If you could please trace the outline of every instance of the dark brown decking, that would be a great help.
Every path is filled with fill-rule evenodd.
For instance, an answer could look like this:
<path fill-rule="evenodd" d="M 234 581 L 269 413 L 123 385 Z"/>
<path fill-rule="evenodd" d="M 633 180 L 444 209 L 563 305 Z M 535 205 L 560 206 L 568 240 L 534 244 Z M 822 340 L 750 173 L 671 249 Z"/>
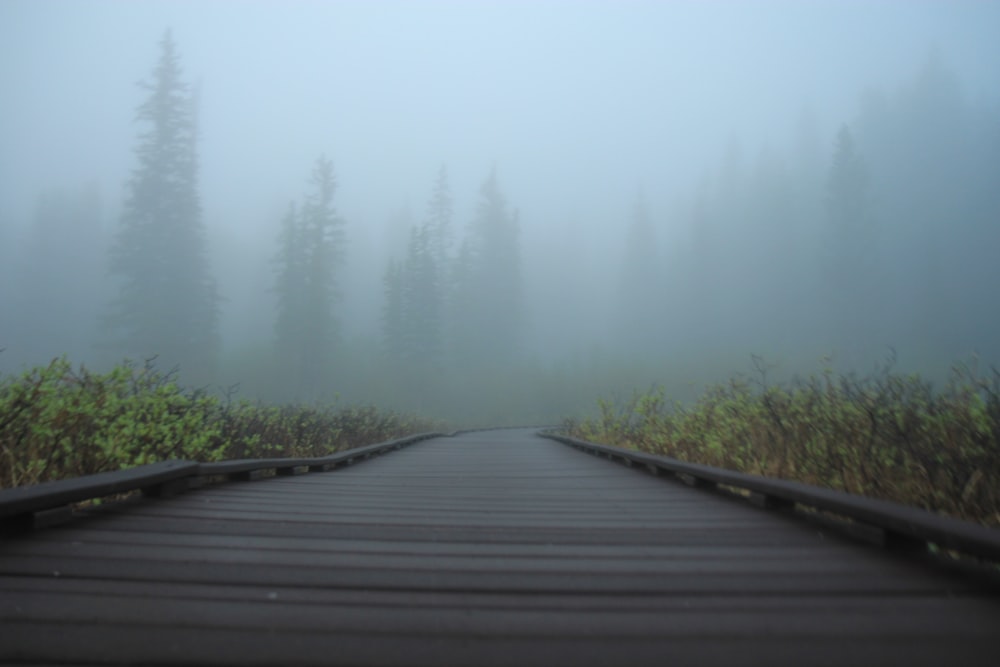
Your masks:
<path fill-rule="evenodd" d="M 169 499 L 144 499 L 109 508 L 59 527 L 0 542 L 0 661 L 51 664 L 161 664 L 514 665 L 855 665 L 996 665 L 1000 659 L 1000 599 L 981 582 L 844 540 L 811 524 L 609 463 L 522 430 L 481 432 L 435 439 L 341 471 L 208 487 Z"/>

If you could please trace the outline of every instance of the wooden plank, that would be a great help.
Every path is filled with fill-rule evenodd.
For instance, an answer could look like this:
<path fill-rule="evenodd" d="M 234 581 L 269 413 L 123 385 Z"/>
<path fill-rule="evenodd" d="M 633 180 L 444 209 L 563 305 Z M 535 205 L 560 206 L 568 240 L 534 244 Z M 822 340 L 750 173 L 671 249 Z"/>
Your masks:
<path fill-rule="evenodd" d="M 308 458 L 245 459 L 211 463 L 172 460 L 121 470 L 9 489 L 0 489 L 0 529 L 4 532 L 19 532 L 49 525 L 50 521 L 35 522 L 33 514 L 63 507 L 73 503 L 140 490 L 151 496 L 171 495 L 188 488 L 188 480 L 198 477 L 226 476 L 234 480 L 252 480 L 260 478 L 265 471 L 273 471 L 279 475 L 292 475 L 308 471 L 324 471 L 353 460 L 395 450 L 411 444 L 442 435 L 438 433 L 422 433 L 389 441 L 353 448 L 324 457 Z"/>
<path fill-rule="evenodd" d="M 388 568 L 365 567 L 358 564 L 348 568 L 296 566 L 273 561 L 257 564 L 204 561 L 137 561 L 114 558 L 102 561 L 76 560 L 46 556 L 22 557 L 0 557 L 0 568 L 11 576 L 89 578 L 106 578 L 113 567 L 115 580 L 191 583 L 240 585 L 247 582 L 270 586 L 319 586 L 360 589 L 429 590 L 460 592 L 487 592 L 518 591 L 534 594 L 573 591 L 577 592 L 640 595 L 717 594 L 764 595 L 900 594 L 951 595 L 973 592 L 974 588 L 943 579 L 928 578 L 918 582 L 904 577 L 884 577 L 875 573 L 831 572 L 820 569 L 801 572 L 764 572 L 734 568 L 689 567 L 673 573 L 667 568 L 654 573 L 629 571 L 625 569 L 574 571 L 554 568 L 519 571 L 469 567 L 460 571 L 445 571 L 430 563 L 422 567 Z"/>
<path fill-rule="evenodd" d="M 891 610 L 887 605 L 855 604 L 826 600 L 834 605 L 826 608 L 818 604 L 781 607 L 746 605 L 672 605 L 655 611 L 622 609 L 604 615 L 571 603 L 547 609 L 509 608 L 485 608 L 477 605 L 475 615 L 460 606 L 437 607 L 432 613 L 415 613 L 414 607 L 395 605 L 324 604 L 320 614 L 314 604 L 287 602 L 278 595 L 254 600 L 174 599 L 153 607 L 142 597 L 108 597 L 95 606 L 92 594 L 41 594 L 6 592 L 0 607 L 0 619 L 5 625 L 41 619 L 60 625 L 91 623 L 128 628 L 139 626 L 222 628 L 237 626 L 248 632 L 327 632 L 345 635 L 461 635 L 534 638 L 557 637 L 599 637 L 629 641 L 654 636 L 664 639 L 754 636 L 777 633 L 789 638 L 820 635 L 837 636 L 845 641 L 905 633 L 920 626 L 925 636 L 962 641 L 995 634 L 998 618 L 994 608 L 981 601 L 967 601 L 983 613 L 961 619 L 942 617 L 943 605 L 925 601 L 907 601 Z"/>
<path fill-rule="evenodd" d="M 62 544 L 13 544 L 5 548 L 0 560 L 16 558 L 70 557 L 81 565 L 89 559 L 197 563 L 213 563 L 227 565 L 247 564 L 269 567 L 321 567 L 348 570 L 362 562 L 365 570 L 409 569 L 416 571 L 447 570 L 451 572 L 541 573 L 552 572 L 603 575 L 620 570 L 632 575 L 705 575 L 730 573 L 737 561 L 742 574 L 759 577 L 805 574 L 822 574 L 826 576 L 850 574 L 860 578 L 857 563 L 831 557 L 826 553 L 823 557 L 805 560 L 790 554 L 782 558 L 739 561 L 732 556 L 725 558 L 694 557 L 685 555 L 670 559 L 659 557 L 640 557 L 626 552 L 603 556 L 584 556 L 575 552 L 570 558 L 563 553 L 514 555 L 485 552 L 470 554 L 414 553 L 409 543 L 383 543 L 380 550 L 368 553 L 361 559 L 357 552 L 267 548 L 254 550 L 227 547 L 73 543 L 68 552 Z M 890 562 L 867 567 L 862 574 L 884 581 L 898 573 L 901 569 Z"/>
<path fill-rule="evenodd" d="M 765 498 L 764 504 L 787 506 L 796 503 L 846 516 L 886 530 L 895 541 L 904 543 L 910 540 L 935 543 L 941 547 L 1000 562 L 1000 530 L 935 514 L 921 509 L 883 500 L 864 497 L 796 482 L 746 474 L 610 446 L 591 443 L 551 433 L 545 436 L 588 451 L 600 453 L 673 473 L 698 484 L 722 484 L 752 491 Z"/>
<path fill-rule="evenodd" d="M 251 484 L 220 484 L 166 500 L 141 499 L 95 508 L 66 525 L 0 544 L 0 662 L 183 664 L 520 665 L 807 664 L 991 665 L 999 647 L 1000 598 L 989 579 L 933 567 L 923 560 L 891 556 L 797 517 L 764 511 L 716 493 L 705 492 L 592 457 L 524 431 L 494 431 L 436 440 L 333 473 L 271 478 Z"/>
<path fill-rule="evenodd" d="M 519 591 L 478 592 L 377 589 L 372 590 L 325 587 L 265 586 L 251 583 L 239 585 L 81 579 L 65 577 L 27 578 L 0 577 L 0 593 L 30 593 L 51 595 L 53 601 L 63 594 L 99 596 L 106 598 L 160 599 L 165 604 L 174 599 L 189 600 L 267 601 L 274 606 L 281 604 L 331 605 L 345 607 L 431 609 L 522 609 L 558 611 L 570 608 L 583 611 L 611 613 L 617 611 L 668 612 L 697 611 L 701 613 L 727 612 L 817 614 L 895 614 L 902 619 L 911 618 L 911 614 L 942 613 L 949 604 L 929 596 L 809 595 L 708 595 L 588 594 L 584 592 L 560 592 L 526 595 Z M 982 618 L 990 619 L 996 610 L 991 597 L 970 595 L 964 599 L 974 607 L 978 606 Z"/>
<path fill-rule="evenodd" d="M 129 469 L 95 474 L 84 477 L 43 483 L 35 485 L 0 490 L 0 517 L 9 517 L 26 514 L 99 497 L 109 496 L 139 489 L 154 488 L 178 479 L 193 477 L 198 469 L 198 463 L 187 461 L 166 461 Z"/>
<path fill-rule="evenodd" d="M 121 634 L 108 625 L 82 623 L 59 627 L 59 642 L 52 641 L 52 625 L 27 623 L 17 625 L 7 650 L 0 646 L 0 659 L 30 655 L 59 664 L 74 664 L 80 655 L 92 656 L 99 664 L 144 664 L 154 654 L 158 665 L 367 665 L 385 667 L 508 667 L 514 664 L 524 667 L 549 667 L 559 665 L 593 667 L 622 664 L 639 667 L 673 664 L 700 665 L 731 665 L 736 655 L 740 666 L 802 665 L 840 667 L 848 665 L 931 665 L 952 664 L 993 666 L 995 642 L 978 638 L 956 643 L 940 637 L 873 637 L 845 640 L 831 636 L 790 638 L 776 643 L 773 633 L 734 637 L 725 641 L 705 636 L 629 639 L 584 636 L 529 638 L 491 634 L 468 637 L 442 634 L 428 635 L 337 634 L 325 632 L 246 633 L 237 628 L 158 627 L 136 626 Z"/>
<path fill-rule="evenodd" d="M 242 459 L 200 464 L 197 473 L 202 476 L 225 476 L 235 479 L 249 480 L 257 478 L 251 473 L 274 470 L 281 474 L 286 474 L 299 468 L 317 471 L 324 471 L 356 459 L 360 459 L 377 454 L 395 450 L 405 446 L 444 435 L 440 433 L 423 433 L 383 442 L 351 448 L 322 457 L 306 458 L 268 458 Z"/>
<path fill-rule="evenodd" d="M 465 543 L 502 544 L 514 542 L 528 544 L 584 545 L 619 544 L 641 547 L 649 545 L 728 545 L 732 547 L 798 545 L 802 543 L 794 532 L 778 533 L 749 529 L 745 530 L 707 531 L 698 526 L 658 531 L 618 526 L 597 531 L 584 528 L 549 527 L 433 526 L 411 524 L 377 525 L 330 521 L 320 522 L 203 519 L 191 520 L 156 514 L 140 514 L 136 511 L 131 513 L 106 512 L 76 520 L 74 526 L 99 525 L 104 531 L 128 534 L 133 531 L 146 532 L 154 525 L 166 534 L 191 534 L 240 535 L 270 537 L 294 537 L 306 534 L 313 537 L 340 540 L 368 539 L 381 541 L 398 540 L 430 541 L 437 543 Z M 799 527 L 803 534 L 816 532 L 809 527 Z"/>

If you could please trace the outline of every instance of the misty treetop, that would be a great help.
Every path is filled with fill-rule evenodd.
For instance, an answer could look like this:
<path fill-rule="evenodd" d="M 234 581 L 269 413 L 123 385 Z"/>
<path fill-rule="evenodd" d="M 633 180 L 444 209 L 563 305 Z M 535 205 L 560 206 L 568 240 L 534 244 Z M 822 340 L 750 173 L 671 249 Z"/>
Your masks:
<path fill-rule="evenodd" d="M 336 186 L 332 161 L 322 155 L 316 162 L 311 175 L 309 192 L 301 205 L 291 203 L 282 223 L 278 252 L 274 259 L 275 280 L 274 289 L 277 296 L 275 324 L 275 349 L 278 366 L 284 378 L 284 385 L 294 392 L 298 400 L 315 399 L 325 394 L 335 373 L 334 362 L 339 336 L 336 306 L 340 299 L 337 278 L 345 257 L 345 222 L 337 213 L 333 203 Z"/>
<path fill-rule="evenodd" d="M 621 262 L 621 277 L 616 295 L 615 334 L 632 353 L 638 355 L 656 355 L 658 346 L 662 344 L 665 326 L 669 326 L 659 312 L 663 278 L 663 270 L 658 252 L 655 226 L 650 216 L 644 193 L 639 191 L 634 202 L 631 218 L 627 223 L 624 235 L 624 253 Z"/>
<path fill-rule="evenodd" d="M 138 163 L 127 185 L 119 232 L 110 253 L 110 271 L 117 279 L 119 293 L 106 320 L 110 347 L 121 354 L 142 358 L 157 356 L 167 365 L 180 364 L 210 379 L 218 351 L 218 294 L 209 268 L 198 182 L 196 101 L 182 80 L 179 57 L 171 34 L 168 30 L 160 42 L 160 57 L 150 80 L 141 84 L 148 96 L 137 108 L 136 119 L 142 126 L 134 153 Z"/>
<path fill-rule="evenodd" d="M 452 204 L 446 169 L 442 167 L 433 186 L 424 222 L 411 227 L 405 259 L 391 258 L 384 275 L 383 344 L 387 360 L 398 366 L 402 377 L 412 384 L 427 380 L 428 375 L 487 368 L 510 362 L 517 353 L 521 331 L 521 269 L 517 217 L 509 212 L 494 168 L 482 185 L 475 216 L 471 219 L 459 250 L 453 257 L 450 251 Z"/>
<path fill-rule="evenodd" d="M 453 203 L 450 189 L 447 166 L 442 164 L 435 181 L 431 197 L 428 203 L 426 218 L 424 225 L 428 235 L 434 260 L 438 267 L 445 267 L 449 260 L 454 239 L 453 218 Z"/>
<path fill-rule="evenodd" d="M 838 132 L 828 176 L 826 194 L 826 229 L 823 238 L 826 251 L 824 271 L 829 293 L 826 323 L 842 353 L 852 362 L 856 362 L 877 333 L 871 327 L 872 319 L 869 315 L 885 296 L 876 264 L 874 226 L 867 168 L 856 147 L 850 128 L 844 124 Z"/>

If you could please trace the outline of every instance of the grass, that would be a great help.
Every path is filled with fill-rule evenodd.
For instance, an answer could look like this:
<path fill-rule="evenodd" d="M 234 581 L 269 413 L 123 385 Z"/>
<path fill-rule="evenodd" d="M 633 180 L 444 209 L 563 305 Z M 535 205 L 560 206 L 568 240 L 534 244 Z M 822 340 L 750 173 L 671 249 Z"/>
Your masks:
<path fill-rule="evenodd" d="M 205 462 L 239 458 L 320 456 L 348 448 L 441 428 L 437 423 L 368 406 L 355 407 L 271 405 L 231 400 L 179 387 L 173 373 L 162 373 L 150 361 L 140 366 L 127 361 L 104 374 L 73 366 L 63 357 L 45 366 L 0 378 L 0 489 L 125 468 L 170 459 L 185 459 Z"/>
<path fill-rule="evenodd" d="M 576 437 L 748 473 L 788 479 L 902 503 L 992 526 L 1000 526 L 1000 372 L 994 367 L 983 373 L 975 363 L 954 365 L 949 381 L 937 391 L 925 378 L 895 372 L 892 359 L 870 376 L 836 375 L 830 368 L 786 384 L 770 385 L 764 363 L 755 357 L 756 373 L 750 377 L 739 376 L 710 388 L 690 406 L 669 402 L 661 389 L 635 393 L 626 401 L 600 401 L 598 416 L 565 422 L 566 431 Z"/>

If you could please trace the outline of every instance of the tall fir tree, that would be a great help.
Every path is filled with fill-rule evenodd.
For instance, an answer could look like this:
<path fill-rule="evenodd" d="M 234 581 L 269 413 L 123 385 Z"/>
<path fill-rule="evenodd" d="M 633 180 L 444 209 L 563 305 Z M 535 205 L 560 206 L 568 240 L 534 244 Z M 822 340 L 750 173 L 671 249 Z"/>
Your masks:
<path fill-rule="evenodd" d="M 428 229 L 429 241 L 434 261 L 439 270 L 444 270 L 449 260 L 454 231 L 452 225 L 453 207 L 446 165 L 442 165 L 437 176 L 428 205 L 426 223 Z"/>
<path fill-rule="evenodd" d="M 423 222 L 411 227 L 404 260 L 391 260 L 384 277 L 385 304 L 383 314 L 383 342 L 388 359 L 401 367 L 410 380 L 418 382 L 428 379 L 426 373 L 440 371 L 447 356 L 449 340 L 455 338 L 455 329 L 448 326 L 448 316 L 455 304 L 456 261 L 451 256 L 453 208 L 446 167 L 441 166 L 434 182 Z"/>
<path fill-rule="evenodd" d="M 457 341 L 463 363 L 470 361 L 494 365 L 508 362 L 518 352 L 523 321 L 520 247 L 519 242 L 519 222 L 517 213 L 509 210 L 494 168 L 481 187 L 479 205 L 469 233 L 468 257 L 461 258 L 469 264 L 463 268 L 465 273 L 458 298 L 462 304 L 454 316 L 468 320 L 467 325 L 460 327 L 466 340 Z"/>
<path fill-rule="evenodd" d="M 852 261 L 863 248 L 859 241 L 864 241 L 870 222 L 869 216 L 868 173 L 863 160 L 856 148 L 851 129 L 845 125 L 838 132 L 827 184 L 827 209 L 833 250 L 838 253 L 835 262 Z M 845 267 L 841 270 L 852 271 L 855 267 Z"/>
<path fill-rule="evenodd" d="M 306 290 L 306 252 L 304 235 L 296 205 L 292 201 L 282 222 L 278 250 L 274 258 L 275 274 L 274 290 L 276 298 L 275 337 L 275 353 L 279 365 L 288 369 L 294 369 L 294 375 L 299 375 L 301 362 L 300 353 L 303 343 L 302 327 L 305 315 L 304 301 Z"/>
<path fill-rule="evenodd" d="M 633 207 L 631 219 L 627 229 L 618 298 L 618 340 L 624 341 L 629 354 L 645 355 L 653 351 L 660 338 L 660 326 L 662 302 L 659 292 L 656 237 L 654 229 L 649 217 L 644 195 L 641 190 L 637 194 Z"/>
<path fill-rule="evenodd" d="M 193 102 L 182 79 L 179 58 L 169 30 L 160 42 L 160 57 L 150 81 L 140 84 L 149 95 L 137 110 L 137 120 L 144 125 L 135 150 L 138 164 L 128 182 L 120 228 L 110 253 L 110 271 L 118 280 L 119 292 L 106 319 L 110 346 L 115 352 L 138 357 L 156 356 L 163 365 L 180 365 L 187 376 L 203 381 L 211 378 L 219 348 L 218 323 L 219 301 L 215 283 L 210 273 L 198 186 L 197 134 Z"/>
<path fill-rule="evenodd" d="M 338 342 L 338 325 L 335 308 L 340 295 L 337 286 L 337 275 L 345 255 L 344 220 L 337 215 L 333 202 L 336 186 L 332 162 L 324 156 L 318 159 L 311 176 L 311 190 L 300 207 L 291 206 L 283 222 L 275 268 L 276 274 L 275 290 L 277 294 L 276 333 L 277 359 L 297 399 L 315 399 L 328 389 Z"/>
<path fill-rule="evenodd" d="M 438 264 L 436 260 L 432 227 L 426 224 L 412 230 L 406 262 L 404 267 L 403 296 L 405 330 L 409 341 L 407 346 L 408 360 L 411 364 L 426 369 L 433 369 L 438 365 L 442 353 L 441 297 Z"/>
<path fill-rule="evenodd" d="M 384 300 L 382 320 L 383 340 L 383 349 L 386 357 L 390 363 L 394 365 L 402 363 L 406 355 L 406 341 L 404 308 L 403 267 L 397 260 L 391 259 L 383 276 Z"/>
<path fill-rule="evenodd" d="M 863 159 L 855 146 L 853 135 L 849 127 L 845 125 L 838 131 L 827 183 L 827 219 L 826 284 L 829 301 L 830 332 L 844 362 L 855 367 L 861 362 L 862 350 L 871 349 L 871 341 L 867 340 L 879 286 L 874 273 L 874 241 L 871 215 L 868 173 Z"/>

